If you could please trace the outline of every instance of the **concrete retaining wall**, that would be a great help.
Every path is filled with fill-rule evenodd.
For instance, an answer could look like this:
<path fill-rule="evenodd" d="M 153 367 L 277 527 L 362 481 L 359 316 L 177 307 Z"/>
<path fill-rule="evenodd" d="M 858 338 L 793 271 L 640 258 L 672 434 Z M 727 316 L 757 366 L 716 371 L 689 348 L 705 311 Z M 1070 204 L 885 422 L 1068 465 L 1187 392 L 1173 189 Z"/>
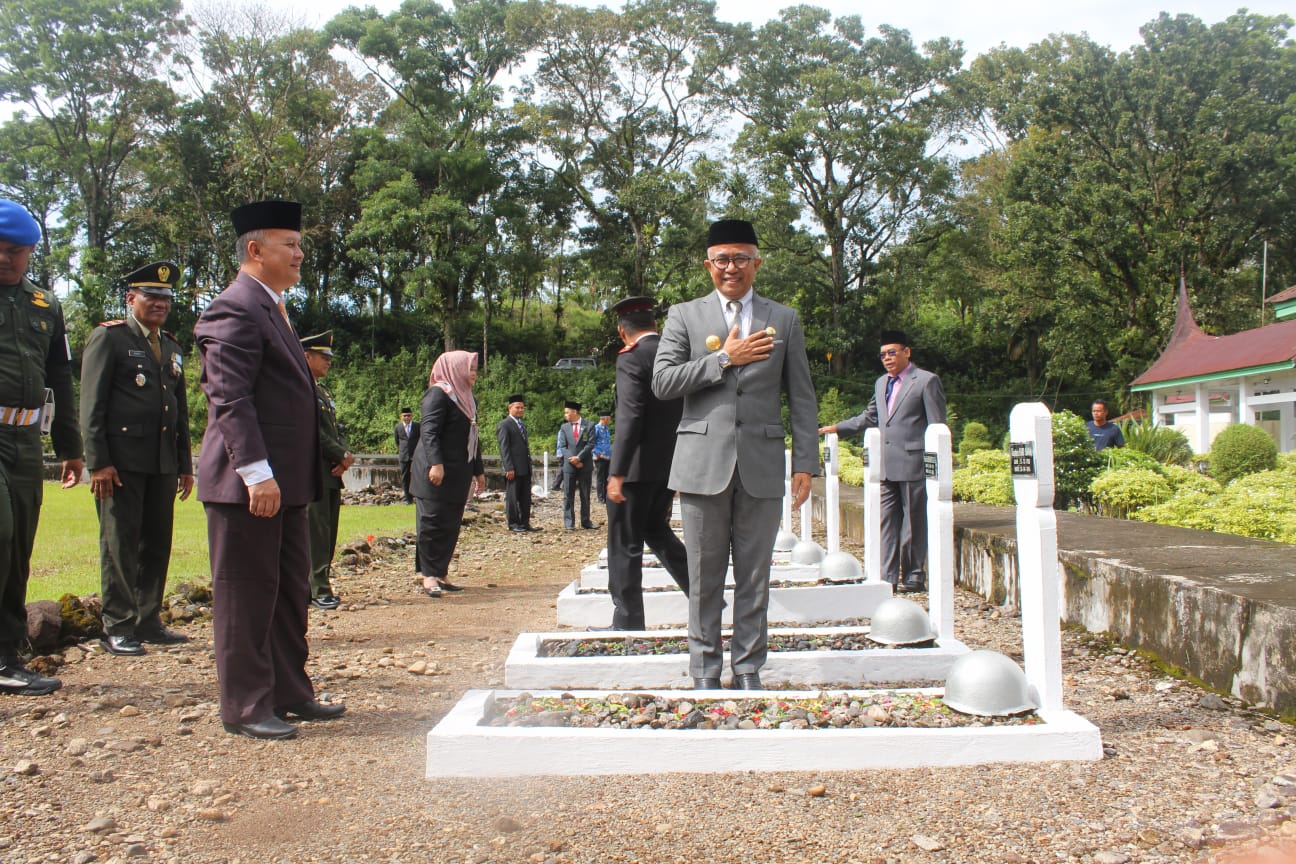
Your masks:
<path fill-rule="evenodd" d="M 1127 647 L 1141 649 L 1219 692 L 1230 694 L 1290 719 L 1296 717 L 1296 552 L 1290 545 L 1233 536 L 1068 513 L 1057 514 L 1064 622 L 1097 633 L 1107 633 Z M 964 504 L 955 506 L 956 583 L 998 605 L 1016 609 L 1020 601 L 1013 509 Z M 841 503 L 844 547 L 858 551 L 862 535 L 862 511 L 855 489 L 845 488 L 852 500 Z M 822 499 L 818 499 L 816 517 L 822 519 Z"/>

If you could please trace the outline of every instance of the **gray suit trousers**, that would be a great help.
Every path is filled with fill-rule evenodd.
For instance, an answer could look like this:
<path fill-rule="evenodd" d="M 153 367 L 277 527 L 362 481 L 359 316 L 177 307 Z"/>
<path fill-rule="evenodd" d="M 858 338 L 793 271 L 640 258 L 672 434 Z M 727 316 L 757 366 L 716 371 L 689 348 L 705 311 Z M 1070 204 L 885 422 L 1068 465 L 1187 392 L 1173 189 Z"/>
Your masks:
<path fill-rule="evenodd" d="M 725 603 L 723 595 L 731 548 L 735 579 L 731 665 L 734 674 L 758 672 L 766 660 L 768 644 L 768 607 L 771 555 L 781 516 L 781 498 L 756 498 L 745 492 L 736 467 L 728 488 L 715 495 L 680 494 L 690 584 L 688 640 L 690 656 L 690 674 L 694 677 L 720 677 L 723 664 L 721 621 Z"/>
<path fill-rule="evenodd" d="M 881 527 L 882 573 L 884 580 L 894 585 L 904 583 L 925 585 L 928 542 L 927 503 L 926 480 L 911 481 L 881 481 Z"/>

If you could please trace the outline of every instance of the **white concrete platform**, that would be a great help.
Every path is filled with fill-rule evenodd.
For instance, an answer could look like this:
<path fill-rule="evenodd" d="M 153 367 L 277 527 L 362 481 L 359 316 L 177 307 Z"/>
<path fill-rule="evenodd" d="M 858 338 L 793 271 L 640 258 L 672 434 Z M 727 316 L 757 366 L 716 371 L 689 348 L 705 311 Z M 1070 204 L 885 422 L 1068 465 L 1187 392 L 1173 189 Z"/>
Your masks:
<path fill-rule="evenodd" d="M 687 638 L 687 630 L 673 630 L 631 631 L 615 634 L 582 634 L 569 632 L 523 633 L 516 638 L 505 664 L 505 686 L 514 689 L 616 689 L 692 689 L 687 654 L 585 657 L 539 657 L 543 642 L 586 637 L 592 639 Z M 759 675 L 767 686 L 796 686 L 866 687 L 892 683 L 943 683 L 953 662 L 969 651 L 967 645 L 951 639 L 929 648 L 873 648 L 857 650 L 770 651 Z M 771 628 L 770 636 L 809 634 L 828 636 L 835 634 L 867 634 L 868 627 L 829 627 L 810 630 L 802 628 Z"/>
<path fill-rule="evenodd" d="M 884 582 L 861 582 L 845 584 L 771 588 L 769 592 L 768 621 L 795 624 L 809 624 L 871 617 L 878 604 L 892 596 L 892 586 Z M 579 593 L 579 580 L 575 580 L 560 592 L 557 602 L 557 625 L 578 628 L 609 626 L 615 608 L 607 592 Z M 644 592 L 645 624 L 649 627 L 686 626 L 688 619 L 688 598 L 677 589 Z M 732 589 L 726 589 L 722 626 L 730 626 L 733 598 Z"/>
<path fill-rule="evenodd" d="M 772 581 L 791 581 L 812 582 L 820 578 L 820 565 L 776 564 L 771 567 L 770 577 Z M 580 585 L 582 589 L 606 590 L 608 586 L 608 571 L 604 565 L 591 564 L 582 568 L 580 575 Z M 645 565 L 642 572 L 644 588 L 652 588 L 667 587 L 676 583 L 664 568 Z M 731 567 L 726 576 L 726 585 L 733 585 L 733 575 Z"/>
<path fill-rule="evenodd" d="M 830 771 L 949 766 L 992 763 L 1095 760 L 1103 758 L 1099 729 L 1082 717 L 1067 710 L 1041 711 L 1043 723 L 1032 725 L 933 729 L 921 728 L 722 730 L 590 729 L 537 727 L 501 728 L 480 726 L 488 699 L 515 694 L 519 691 L 470 690 L 427 736 L 426 777 L 482 777 L 487 776 L 652 774 L 672 772 L 707 773 L 746 771 Z M 785 698 L 815 697 L 816 691 L 778 691 Z M 575 696 L 604 697 L 614 691 L 573 691 Z M 536 696 L 559 696 L 559 692 L 530 691 Z M 713 691 L 717 697 L 734 698 L 735 694 Z"/>
<path fill-rule="evenodd" d="M 790 551 L 774 551 L 771 555 L 771 560 L 775 565 L 790 564 L 791 558 Z M 643 567 L 660 567 L 660 562 L 656 555 L 650 551 L 644 551 L 643 556 Z M 605 547 L 600 550 L 595 566 L 606 569 L 607 565 L 607 548 Z"/>

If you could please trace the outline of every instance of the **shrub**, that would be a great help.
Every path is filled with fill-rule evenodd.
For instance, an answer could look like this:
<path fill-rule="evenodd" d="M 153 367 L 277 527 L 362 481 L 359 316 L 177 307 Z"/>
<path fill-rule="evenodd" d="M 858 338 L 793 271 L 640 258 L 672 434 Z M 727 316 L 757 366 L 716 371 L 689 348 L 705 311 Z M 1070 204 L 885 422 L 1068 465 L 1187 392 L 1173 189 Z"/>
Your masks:
<path fill-rule="evenodd" d="M 1064 410 L 1052 415 L 1053 446 L 1055 469 L 1055 504 L 1060 509 L 1075 509 L 1089 502 L 1089 488 L 1101 471 L 1106 460 L 1094 449 L 1084 421 L 1072 412 Z"/>
<path fill-rule="evenodd" d="M 1110 516 L 1125 518 L 1145 507 L 1164 502 L 1172 497 L 1172 486 L 1162 474 L 1151 468 L 1131 464 L 1118 469 L 1107 471 L 1094 480 L 1091 486 L 1091 493 L 1100 513 Z"/>
<path fill-rule="evenodd" d="M 1219 503 L 1220 495 L 1190 489 L 1176 494 L 1164 503 L 1147 507 L 1133 514 L 1134 519 L 1145 522 L 1211 531 L 1215 530 L 1215 509 Z"/>
<path fill-rule="evenodd" d="M 1106 471 L 1111 471 L 1134 467 L 1159 471 L 1162 465 L 1145 452 L 1126 448 L 1108 447 L 1099 454 L 1106 463 Z"/>
<path fill-rule="evenodd" d="M 1262 471 L 1272 470 L 1277 467 L 1277 446 L 1268 433 L 1258 427 L 1237 423 L 1227 427 L 1214 439 L 1210 454 L 1211 473 L 1221 484 L 1227 484 L 1239 477 Z"/>
<path fill-rule="evenodd" d="M 1124 450 L 1142 452 L 1161 464 L 1186 466 L 1191 463 L 1194 455 L 1191 446 L 1183 433 L 1172 427 L 1157 425 L 1149 420 L 1126 423 L 1121 426 L 1126 443 Z"/>
<path fill-rule="evenodd" d="M 1210 494 L 1217 494 L 1223 489 L 1217 481 L 1193 469 L 1174 465 L 1161 466 L 1160 472 L 1169 483 L 1172 490 L 1176 495 L 1182 492 L 1195 491 Z"/>
<path fill-rule="evenodd" d="M 967 467 L 956 470 L 952 476 L 953 494 L 956 500 L 998 505 L 1012 505 L 1015 501 L 1008 454 L 999 450 L 980 450 L 969 455 Z"/>
<path fill-rule="evenodd" d="M 979 451 L 992 449 L 993 445 L 990 440 L 988 428 L 982 423 L 975 421 L 969 421 L 963 429 L 963 436 L 958 446 L 958 463 L 966 466 L 968 458 L 971 454 Z"/>

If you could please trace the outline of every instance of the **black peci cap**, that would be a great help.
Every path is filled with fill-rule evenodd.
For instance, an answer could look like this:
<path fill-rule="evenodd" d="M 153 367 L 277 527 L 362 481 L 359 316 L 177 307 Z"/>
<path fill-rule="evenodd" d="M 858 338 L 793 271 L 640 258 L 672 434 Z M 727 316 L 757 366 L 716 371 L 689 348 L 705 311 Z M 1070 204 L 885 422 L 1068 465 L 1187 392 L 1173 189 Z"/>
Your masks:
<path fill-rule="evenodd" d="M 231 219 L 236 235 L 241 236 L 252 231 L 266 229 L 282 229 L 300 232 L 302 223 L 301 215 L 302 205 L 298 202 L 279 199 L 272 199 L 242 205 L 231 212 Z"/>
<path fill-rule="evenodd" d="M 709 226 L 707 243 L 708 247 L 725 244 L 747 244 L 759 246 L 753 225 L 746 220 L 732 219 L 725 219 L 713 223 Z"/>

